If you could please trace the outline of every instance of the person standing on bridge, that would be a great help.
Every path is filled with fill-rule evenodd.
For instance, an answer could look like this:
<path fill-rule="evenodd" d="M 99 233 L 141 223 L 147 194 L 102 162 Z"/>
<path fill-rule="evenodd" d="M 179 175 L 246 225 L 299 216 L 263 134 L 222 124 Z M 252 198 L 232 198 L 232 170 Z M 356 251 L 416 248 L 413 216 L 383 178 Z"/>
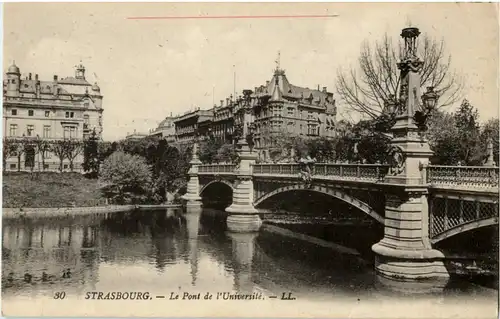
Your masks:
<path fill-rule="evenodd" d="M 313 166 L 316 161 L 317 160 L 313 159 L 308 155 L 305 159 L 303 158 L 299 159 L 300 174 L 302 178 L 306 183 L 310 185 L 312 178 Z"/>

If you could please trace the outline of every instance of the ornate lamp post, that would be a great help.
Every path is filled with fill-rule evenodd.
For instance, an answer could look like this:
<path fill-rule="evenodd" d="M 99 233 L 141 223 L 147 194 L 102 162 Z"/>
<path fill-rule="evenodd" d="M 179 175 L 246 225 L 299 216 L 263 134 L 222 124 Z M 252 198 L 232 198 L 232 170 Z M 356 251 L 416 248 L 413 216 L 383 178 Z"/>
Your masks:
<path fill-rule="evenodd" d="M 414 116 L 414 120 L 416 124 L 419 128 L 421 132 L 427 131 L 427 122 L 433 111 L 435 110 L 439 96 L 435 91 L 434 93 L 434 87 L 430 86 L 431 87 L 427 87 L 427 91 L 422 95 L 422 107 L 420 111 L 416 111 Z"/>
<path fill-rule="evenodd" d="M 227 221 L 228 230 L 234 232 L 249 232 L 258 231 L 262 223 L 257 211 L 252 204 L 254 200 L 253 195 L 252 166 L 256 161 L 258 155 L 251 150 L 246 139 L 251 121 L 252 108 L 250 104 L 252 90 L 244 90 L 244 98 L 242 133 L 239 137 L 237 154 L 238 152 L 239 162 L 235 171 L 238 181 L 236 188 L 233 193 L 233 203 L 225 209 L 229 214 Z"/>
<path fill-rule="evenodd" d="M 190 162 L 190 168 L 188 172 L 189 180 L 187 186 L 187 192 L 183 197 L 187 202 L 187 206 L 188 210 L 195 210 L 201 208 L 201 197 L 199 196 L 200 186 L 199 188 L 198 169 L 198 165 L 202 164 L 198 156 L 198 152 L 199 132 L 197 127 L 194 133 L 194 140 L 192 154 L 192 158 Z"/>
<path fill-rule="evenodd" d="M 428 163 L 432 152 L 426 139 L 422 134 L 428 116 L 435 108 L 438 96 L 431 87 L 422 97 L 420 92 L 421 71 L 424 62 L 417 57 L 417 39 L 420 33 L 418 28 L 410 27 L 402 30 L 401 35 L 405 45 L 401 60 L 397 65 L 400 71 L 401 77 L 400 95 L 396 102 L 395 123 L 391 129 L 393 136 L 391 142 L 390 159 L 391 165 L 389 173 L 385 176 L 383 182 L 386 199 L 384 238 L 371 248 L 376 254 L 376 272 L 383 277 L 409 281 L 436 278 L 449 278 L 448 273 L 442 262 L 443 254 L 432 248 L 429 238 L 429 226 L 428 187 L 421 171 Z M 394 107 L 394 105 L 389 102 L 389 107 Z M 443 284 L 442 279 L 436 282 Z"/>

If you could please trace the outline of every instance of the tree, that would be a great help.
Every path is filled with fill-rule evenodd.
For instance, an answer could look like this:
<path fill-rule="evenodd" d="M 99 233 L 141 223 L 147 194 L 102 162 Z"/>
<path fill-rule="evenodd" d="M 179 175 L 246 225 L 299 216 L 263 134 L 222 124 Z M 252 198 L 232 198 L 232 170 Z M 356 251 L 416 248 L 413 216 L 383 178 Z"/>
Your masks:
<path fill-rule="evenodd" d="M 213 163 L 216 161 L 217 157 L 218 150 L 219 150 L 223 143 L 218 139 L 213 138 L 209 138 L 201 143 L 200 147 L 199 156 L 200 160 L 204 163 Z"/>
<path fill-rule="evenodd" d="M 455 124 L 457 129 L 457 139 L 459 143 L 459 154 L 460 158 L 464 163 L 466 165 L 481 165 L 480 151 L 481 152 L 479 143 L 480 129 L 478 123 L 478 112 L 465 98 L 456 113 L 454 115 Z"/>
<path fill-rule="evenodd" d="M 59 160 L 59 171 L 62 172 L 63 170 L 63 162 L 67 155 L 67 150 L 66 152 L 67 145 L 67 141 L 65 140 L 56 140 L 52 145 L 52 152 L 56 155 Z"/>
<path fill-rule="evenodd" d="M 434 153 L 430 160 L 432 164 L 439 165 L 455 165 L 460 161 L 458 137 L 458 132 L 455 120 L 453 114 L 443 112 L 439 110 L 435 110 L 430 114 L 428 124 L 428 129 L 425 134 L 431 149 Z"/>
<path fill-rule="evenodd" d="M 157 179 L 162 186 L 162 195 L 165 195 L 168 201 L 172 201 L 175 196 L 181 189 L 187 185 L 186 173 L 185 168 L 185 164 L 181 154 L 177 148 L 171 146 L 167 146 L 161 157 L 161 170 L 158 179 Z"/>
<path fill-rule="evenodd" d="M 12 156 L 16 155 L 18 145 L 15 139 L 7 138 L 4 137 L 3 140 L 3 154 L 2 152 L 3 158 L 3 171 L 6 171 L 7 161 L 8 158 Z"/>
<path fill-rule="evenodd" d="M 101 161 L 99 154 L 99 139 L 95 130 L 95 128 L 91 135 L 88 139 L 84 141 L 83 152 L 84 160 L 82 164 L 84 171 L 88 172 L 89 177 L 93 178 L 97 178 L 99 173 L 99 169 Z"/>
<path fill-rule="evenodd" d="M 118 150 L 112 154 L 103 162 L 101 170 L 101 182 L 104 183 L 103 190 L 108 196 L 112 197 L 115 202 L 120 203 L 134 203 L 143 202 L 148 196 L 148 191 L 151 187 L 152 177 L 151 171 L 144 157 L 137 155 L 131 155 Z"/>
<path fill-rule="evenodd" d="M 233 163 L 237 160 L 238 156 L 236 149 L 234 144 L 230 144 L 226 143 L 227 144 L 224 144 L 218 149 L 216 157 L 216 161 L 219 162 L 228 162 Z"/>
<path fill-rule="evenodd" d="M 370 135 L 366 135 L 361 137 L 358 144 L 358 152 L 359 158 L 365 161 L 369 164 L 380 163 L 385 163 L 387 160 L 387 154 L 389 147 L 390 143 L 390 139 L 385 136 L 381 134 L 372 134 Z"/>
<path fill-rule="evenodd" d="M 308 147 L 308 153 L 312 158 L 316 158 L 320 162 L 330 162 L 335 160 L 336 146 L 337 141 L 332 139 L 328 139 L 324 137 L 321 137 L 316 139 L 312 139 L 306 142 L 306 144 Z"/>
<path fill-rule="evenodd" d="M 371 119 L 376 119 L 383 115 L 385 121 L 390 120 L 394 117 L 394 110 L 386 110 L 386 104 L 392 97 L 398 97 L 401 79 L 397 64 L 401 58 L 401 49 L 393 44 L 392 38 L 385 34 L 381 41 L 377 41 L 373 47 L 369 42 L 365 41 L 362 46 L 357 68 L 352 68 L 347 72 L 339 70 L 337 76 L 337 92 L 341 98 L 351 110 L 361 113 Z M 451 69 L 451 55 L 446 56 L 444 41 L 437 41 L 425 35 L 419 39 L 420 54 L 424 62 L 420 84 L 422 88 L 432 86 L 440 97 L 438 107 L 450 105 L 460 99 L 463 86 L 461 78 Z"/>
<path fill-rule="evenodd" d="M 42 170 L 45 170 L 45 159 L 47 152 L 50 152 L 52 148 L 52 144 L 48 141 L 44 139 L 39 139 L 39 138 L 35 140 L 36 152 L 37 153 L 40 155 L 42 164 Z"/>
<path fill-rule="evenodd" d="M 82 154 L 84 147 L 83 148 L 84 145 L 82 141 L 76 140 L 66 140 L 65 147 L 66 158 L 69 160 L 70 164 L 70 171 L 73 172 L 74 166 L 74 161 L 78 156 Z"/>

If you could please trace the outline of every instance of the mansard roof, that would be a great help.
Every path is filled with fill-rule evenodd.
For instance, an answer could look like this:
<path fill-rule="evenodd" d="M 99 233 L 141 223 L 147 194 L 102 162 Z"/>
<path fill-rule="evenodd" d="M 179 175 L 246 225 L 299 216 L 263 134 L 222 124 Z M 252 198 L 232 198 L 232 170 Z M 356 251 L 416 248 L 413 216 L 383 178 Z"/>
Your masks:
<path fill-rule="evenodd" d="M 309 104 L 325 104 L 334 103 L 333 94 L 328 92 L 307 88 L 296 86 L 290 83 L 287 78 L 284 70 L 276 69 L 272 79 L 266 83 L 267 84 L 256 88 L 257 90 L 253 94 L 253 96 L 260 97 L 269 97 L 271 101 L 277 101 L 294 100 Z"/>

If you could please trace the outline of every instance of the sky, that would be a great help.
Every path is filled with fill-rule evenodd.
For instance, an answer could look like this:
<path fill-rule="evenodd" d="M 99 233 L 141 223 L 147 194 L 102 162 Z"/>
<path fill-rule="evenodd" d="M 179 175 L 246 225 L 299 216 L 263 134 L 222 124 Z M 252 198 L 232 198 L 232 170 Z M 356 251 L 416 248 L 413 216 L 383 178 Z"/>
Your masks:
<path fill-rule="evenodd" d="M 437 40 L 444 39 L 446 44 L 446 54 L 452 54 L 452 67 L 465 78 L 464 96 L 479 110 L 481 121 L 498 116 L 498 37 L 497 4 L 461 3 L 420 4 L 416 3 L 314 3 L 245 3 L 230 4 L 184 3 L 5 3 L 4 8 L 4 72 L 14 59 L 22 74 L 37 73 L 42 80 L 51 80 L 56 73 L 60 77 L 74 76 L 74 66 L 81 61 L 87 69 L 86 76 L 90 83 L 98 82 L 104 97 L 103 104 L 104 140 L 119 140 L 134 131 L 145 132 L 155 128 L 160 121 L 170 114 L 182 114 L 197 107 L 208 108 L 236 91 L 261 85 L 271 79 L 277 56 L 280 51 L 280 64 L 292 84 L 309 88 L 324 87 L 335 93 L 336 75 L 339 69 L 355 66 L 363 40 L 373 41 L 381 39 L 385 33 L 398 39 L 401 29 L 410 23 Z M 126 17 L 151 16 L 200 16 L 241 15 L 336 15 L 328 18 L 206 19 L 133 20 Z M 350 118 L 354 115 L 337 99 L 340 118 Z M 448 109 L 453 111 L 457 104 Z"/>

